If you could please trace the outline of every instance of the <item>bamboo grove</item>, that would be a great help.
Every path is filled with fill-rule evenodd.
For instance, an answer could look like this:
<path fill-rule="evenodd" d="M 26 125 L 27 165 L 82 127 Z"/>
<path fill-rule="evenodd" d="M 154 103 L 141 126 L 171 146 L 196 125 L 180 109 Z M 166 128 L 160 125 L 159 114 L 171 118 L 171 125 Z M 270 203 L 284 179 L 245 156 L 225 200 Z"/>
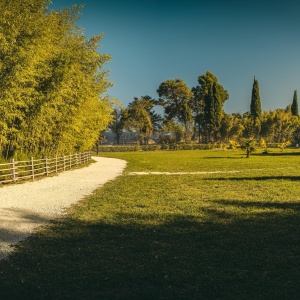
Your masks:
<path fill-rule="evenodd" d="M 81 8 L 77 6 L 57 12 L 49 9 L 50 1 L 44 0 L 1 0 L 0 5 L 0 152 L 4 158 L 34 155 L 38 156 L 68 153 L 90 149 L 99 136 L 99 130 L 103 130 L 109 122 L 111 117 L 111 105 L 105 91 L 112 85 L 108 79 L 108 72 L 102 67 L 111 59 L 109 55 L 99 53 L 100 42 L 103 35 L 95 36 L 88 40 L 84 35 L 81 29 L 75 25 Z"/>
<path fill-rule="evenodd" d="M 260 143 L 265 147 L 274 143 L 283 145 L 292 144 L 296 146 L 300 144 L 300 121 L 298 107 L 297 91 L 294 91 L 294 97 L 286 108 L 275 109 L 274 111 L 262 111 L 258 80 L 254 78 L 251 95 L 251 88 L 249 88 L 249 111 L 244 113 L 237 113 L 227 114 L 223 108 L 225 101 L 229 99 L 229 94 L 219 82 L 216 76 L 209 71 L 198 77 L 198 83 L 197 87 L 189 88 L 182 79 L 168 80 L 160 84 L 157 90 L 158 98 L 154 99 L 148 96 L 137 98 L 125 108 L 114 109 L 113 120 L 108 129 L 115 133 L 118 142 L 125 129 L 138 132 L 138 139 L 141 144 L 147 144 L 152 133 L 157 131 L 160 135 L 160 143 L 168 143 L 193 142 L 234 146 L 240 146 L 254 141 Z M 162 115 L 156 113 L 158 105 L 164 110 Z"/>

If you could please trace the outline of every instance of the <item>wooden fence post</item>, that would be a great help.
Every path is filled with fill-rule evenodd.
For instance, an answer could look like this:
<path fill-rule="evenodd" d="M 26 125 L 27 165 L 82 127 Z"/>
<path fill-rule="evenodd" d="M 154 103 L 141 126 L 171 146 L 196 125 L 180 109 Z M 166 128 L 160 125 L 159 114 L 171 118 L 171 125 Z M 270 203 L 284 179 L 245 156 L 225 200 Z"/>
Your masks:
<path fill-rule="evenodd" d="M 43 165 L 43 159 L 34 160 L 34 157 L 31 156 L 29 161 L 26 161 L 25 166 L 21 165 L 20 172 L 18 166 L 19 162 L 11 158 L 10 163 L 3 165 L 9 165 L 5 171 L 6 171 L 3 176 L 1 169 L 0 174 L 2 174 L 0 178 L 5 177 L 5 179 L 10 176 L 11 180 L 0 180 L 0 183 L 7 181 L 12 181 L 14 182 L 24 178 L 30 178 L 35 179 L 35 175 L 44 175 L 48 176 L 54 171 L 57 173 L 62 170 L 65 171 L 69 166 L 71 170 L 71 168 L 76 165 L 81 165 L 87 163 L 91 160 L 92 151 L 86 151 L 67 155 L 63 155 L 62 157 L 55 156 L 55 158 L 48 159 L 47 156 L 44 159 L 44 168 Z M 44 169 L 44 173 L 42 173 L 41 169 Z M 21 175 L 26 172 L 25 176 Z M 24 168 L 25 172 L 21 170 Z M 61 159 L 63 163 L 61 164 Z"/>
<path fill-rule="evenodd" d="M 30 159 L 31 170 L 31 174 L 33 181 L 35 177 L 34 168 L 34 160 L 32 156 Z"/>
<path fill-rule="evenodd" d="M 48 159 L 49 158 L 45 157 L 45 172 L 48 177 L 49 172 L 48 165 Z"/>
<path fill-rule="evenodd" d="M 11 159 L 11 171 L 12 181 L 16 181 L 17 180 L 16 165 L 14 159 Z"/>
<path fill-rule="evenodd" d="M 66 170 L 65 159 L 65 155 L 63 155 L 63 170 L 65 171 Z"/>
<path fill-rule="evenodd" d="M 55 157 L 55 172 L 57 173 L 58 172 L 58 168 L 57 155 Z"/>

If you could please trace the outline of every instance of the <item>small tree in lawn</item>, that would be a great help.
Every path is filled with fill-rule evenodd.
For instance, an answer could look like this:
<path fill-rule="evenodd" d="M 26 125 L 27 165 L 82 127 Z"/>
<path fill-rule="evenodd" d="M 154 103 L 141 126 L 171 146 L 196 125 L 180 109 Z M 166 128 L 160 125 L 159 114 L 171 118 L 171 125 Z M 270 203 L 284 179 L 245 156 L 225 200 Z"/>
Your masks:
<path fill-rule="evenodd" d="M 281 143 L 279 146 L 279 148 L 281 149 L 282 153 L 284 149 L 292 144 L 290 141 L 288 141 Z"/>
<path fill-rule="evenodd" d="M 251 153 L 256 149 L 256 141 L 251 139 L 243 139 L 241 145 L 241 149 L 245 150 L 246 152 L 246 158 L 249 158 Z"/>

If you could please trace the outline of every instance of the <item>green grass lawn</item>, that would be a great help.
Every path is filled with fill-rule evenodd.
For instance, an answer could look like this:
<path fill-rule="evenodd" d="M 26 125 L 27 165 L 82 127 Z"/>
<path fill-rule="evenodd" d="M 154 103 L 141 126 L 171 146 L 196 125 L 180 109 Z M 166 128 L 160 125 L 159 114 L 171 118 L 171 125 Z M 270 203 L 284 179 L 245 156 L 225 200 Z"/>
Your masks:
<path fill-rule="evenodd" d="M 0 299 L 300 299 L 300 229 L 299 209 L 300 205 L 300 152 L 272 152 L 269 156 L 257 153 L 246 159 L 244 153 L 238 151 L 168 151 L 121 153 L 104 153 L 103 156 L 128 160 L 128 165 L 123 175 L 108 183 L 71 209 L 67 217 L 56 221 L 40 230 L 17 247 L 17 251 L 8 260 L 0 262 Z M 187 175 L 156 175 L 134 176 L 129 173 L 142 171 L 177 172 L 189 172 L 240 171 L 235 173 Z"/>

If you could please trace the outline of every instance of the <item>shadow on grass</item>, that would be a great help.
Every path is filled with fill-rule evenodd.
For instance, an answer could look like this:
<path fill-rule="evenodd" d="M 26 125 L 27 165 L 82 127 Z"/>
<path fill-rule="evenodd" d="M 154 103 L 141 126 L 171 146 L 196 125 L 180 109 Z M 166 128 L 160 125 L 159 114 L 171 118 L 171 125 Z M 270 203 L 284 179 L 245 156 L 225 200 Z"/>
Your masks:
<path fill-rule="evenodd" d="M 277 180 L 283 180 L 296 181 L 300 181 L 300 176 L 255 176 L 251 177 L 222 177 L 206 178 L 203 180 L 208 180 L 228 181 L 232 180 L 233 181 L 242 181 L 247 180 L 258 181 Z"/>
<path fill-rule="evenodd" d="M 264 153 L 266 152 L 260 153 L 254 153 L 256 152 L 251 153 L 251 157 L 252 155 L 255 156 L 298 156 L 300 155 L 300 151 L 294 152 L 272 152 Z"/>
<path fill-rule="evenodd" d="M 139 214 L 118 214 L 115 223 L 97 222 L 88 222 L 71 219 L 60 220 L 20 244 L 15 253 L 7 260 L 0 261 L 0 291 L 1 299 L 297 299 L 299 291 L 299 217 L 294 214 L 287 215 L 273 214 L 271 221 L 269 215 L 261 212 L 251 218 L 236 217 L 227 212 L 222 213 L 218 210 L 210 209 L 208 218 L 204 220 L 199 217 L 184 215 L 167 215 L 161 225 L 149 225 L 153 219 L 159 218 L 159 215 Z M 223 201 L 221 206 L 242 204 Z"/>
<path fill-rule="evenodd" d="M 33 226 L 38 226 L 47 222 L 48 222 L 48 218 L 46 218 L 32 211 L 14 208 L 0 208 L 0 213 L 1 217 L 0 222 L 0 259 L 6 257 L 11 250 L 11 245 L 19 241 L 23 240 L 31 233 Z"/>
<path fill-rule="evenodd" d="M 211 156 L 203 157 L 203 159 L 227 159 L 225 160 L 230 159 L 234 159 L 232 160 L 238 159 L 245 158 L 246 154 L 240 153 L 238 154 L 234 154 L 231 156 Z"/>
<path fill-rule="evenodd" d="M 250 157 L 251 159 L 251 156 L 273 156 L 271 157 L 278 156 L 300 156 L 300 151 L 296 151 L 298 152 L 277 152 L 259 153 L 253 152 Z M 208 156 L 202 158 L 204 159 L 233 159 L 233 160 L 237 159 L 246 158 L 246 153 L 241 152 L 239 153 L 231 153 L 230 156 L 221 156 L 223 155 L 217 156 Z"/>
<path fill-rule="evenodd" d="M 240 207 L 251 208 L 260 208 L 281 209 L 288 210 L 286 209 L 291 209 L 295 211 L 296 212 L 300 213 L 300 202 L 293 202 L 281 203 L 275 202 L 255 201 L 242 201 L 226 200 L 220 199 L 222 200 L 210 200 L 210 201 L 220 205 L 227 205 Z"/>

